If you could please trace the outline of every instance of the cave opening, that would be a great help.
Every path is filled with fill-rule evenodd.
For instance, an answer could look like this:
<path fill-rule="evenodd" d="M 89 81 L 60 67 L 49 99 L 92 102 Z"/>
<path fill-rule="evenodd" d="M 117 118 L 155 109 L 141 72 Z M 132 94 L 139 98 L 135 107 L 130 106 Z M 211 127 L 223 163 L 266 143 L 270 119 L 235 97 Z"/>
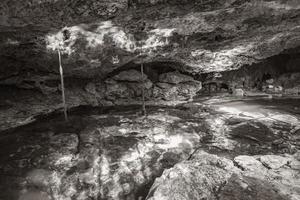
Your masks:
<path fill-rule="evenodd" d="M 250 65 L 243 66 L 239 69 L 230 71 L 220 72 L 221 76 L 216 78 L 215 73 L 210 73 L 202 75 L 199 79 L 203 82 L 203 89 L 200 93 L 204 94 L 208 94 L 212 93 L 215 94 L 225 92 L 231 93 L 235 90 L 243 90 L 250 95 L 253 93 L 257 92 L 268 95 L 272 94 L 276 95 L 293 96 L 297 96 L 299 92 L 300 62 L 299 55 L 297 52 L 295 53 L 280 54 L 269 58 L 257 63 Z"/>

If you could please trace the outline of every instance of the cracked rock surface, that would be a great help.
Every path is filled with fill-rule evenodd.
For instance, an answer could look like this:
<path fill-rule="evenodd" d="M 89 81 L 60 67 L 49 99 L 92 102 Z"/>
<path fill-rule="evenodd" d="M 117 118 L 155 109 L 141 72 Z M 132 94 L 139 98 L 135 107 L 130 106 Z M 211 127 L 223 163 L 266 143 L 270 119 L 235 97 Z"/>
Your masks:
<path fill-rule="evenodd" d="M 53 199 L 58 200 L 77 199 L 117 199 L 122 200 L 144 198 L 153 199 L 196 199 L 200 198 L 216 199 L 220 197 L 224 199 L 239 199 L 246 193 L 248 199 L 289 199 L 296 200 L 299 196 L 299 175 L 300 163 L 299 159 L 298 124 L 292 117 L 299 119 L 296 114 L 290 113 L 289 117 L 281 115 L 281 122 L 269 118 L 261 119 L 252 118 L 251 113 L 241 115 L 224 111 L 220 112 L 220 103 L 210 104 L 191 102 L 174 107 L 147 107 L 147 117 L 140 116 L 140 106 L 98 107 L 84 107 L 73 110 L 70 114 L 68 123 L 64 122 L 61 114 L 57 113 L 40 119 L 27 125 L 1 132 L 0 143 L 1 148 L 0 159 L 0 199 L 11 200 Z M 287 108 L 274 103 L 280 113 Z M 238 125 L 242 134 L 237 137 L 235 131 Z M 264 127 L 259 130 L 254 127 Z M 271 114 L 276 111 L 268 110 Z"/>
<path fill-rule="evenodd" d="M 152 200 L 164 200 L 207 199 L 236 200 L 240 199 L 259 200 L 266 200 L 271 199 L 282 200 L 291 199 L 295 200 L 300 198 L 299 188 L 300 184 L 299 179 L 299 168 L 296 169 L 288 165 L 292 163 L 300 164 L 299 153 L 292 156 L 267 155 L 245 156 L 239 156 L 234 158 L 234 162 L 228 159 L 220 157 L 199 150 L 189 161 L 187 161 L 177 164 L 172 168 L 164 171 L 163 175 L 155 181 L 148 195 L 147 199 Z M 280 167 L 272 165 L 273 161 L 281 163 Z"/>

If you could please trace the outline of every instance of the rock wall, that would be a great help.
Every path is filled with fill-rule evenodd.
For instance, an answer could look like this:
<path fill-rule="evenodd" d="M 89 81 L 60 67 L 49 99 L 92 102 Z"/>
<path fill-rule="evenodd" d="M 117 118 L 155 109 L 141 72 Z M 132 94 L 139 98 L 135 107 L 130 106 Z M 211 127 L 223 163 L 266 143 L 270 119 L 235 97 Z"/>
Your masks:
<path fill-rule="evenodd" d="M 143 79 L 140 72 L 134 69 L 130 69 L 122 71 L 115 75 L 104 80 L 98 79 L 65 79 L 65 91 L 67 107 L 70 109 L 75 107 L 84 105 L 101 106 L 105 106 L 131 104 L 141 104 L 142 100 L 142 89 L 144 88 L 146 101 L 150 104 L 164 103 L 160 101 L 168 102 L 185 101 L 192 99 L 202 87 L 200 82 L 195 80 L 190 76 L 184 75 L 179 72 L 170 72 L 159 74 L 159 80 L 155 81 L 151 75 L 144 74 Z M 61 93 L 60 83 L 56 76 L 51 77 L 47 76 L 39 76 L 31 77 L 26 76 L 18 79 L 12 78 L 3 82 L 0 91 L 3 95 L 0 98 L 0 116 L 3 120 L 0 129 L 4 129 L 28 123 L 33 120 L 37 116 L 46 114 L 58 110 L 62 108 Z"/>

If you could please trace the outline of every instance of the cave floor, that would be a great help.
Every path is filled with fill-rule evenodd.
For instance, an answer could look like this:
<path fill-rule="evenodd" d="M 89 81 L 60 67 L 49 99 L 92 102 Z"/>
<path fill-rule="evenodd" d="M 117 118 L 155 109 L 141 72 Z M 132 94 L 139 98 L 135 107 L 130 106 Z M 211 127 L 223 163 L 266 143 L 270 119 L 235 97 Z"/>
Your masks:
<path fill-rule="evenodd" d="M 239 155 L 296 154 L 300 149 L 300 106 L 299 99 L 231 99 L 211 98 L 207 100 L 199 100 L 182 104 L 177 106 L 147 106 L 147 116 L 140 116 L 140 106 L 123 106 L 106 108 L 84 107 L 73 109 L 70 113 L 68 122 L 64 122 L 62 114 L 55 114 L 43 117 L 30 124 L 6 131 L 0 136 L 0 199 L 6 200 L 63 199 L 111 199 L 144 199 L 155 178 L 161 175 L 164 169 L 172 168 L 176 163 L 190 159 L 194 153 L 201 150 L 231 159 Z"/>

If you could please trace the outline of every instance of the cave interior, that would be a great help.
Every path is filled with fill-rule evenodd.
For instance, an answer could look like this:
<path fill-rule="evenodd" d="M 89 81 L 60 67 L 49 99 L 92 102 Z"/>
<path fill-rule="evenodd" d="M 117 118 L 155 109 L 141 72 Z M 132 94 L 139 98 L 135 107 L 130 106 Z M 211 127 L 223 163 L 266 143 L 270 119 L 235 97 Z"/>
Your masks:
<path fill-rule="evenodd" d="M 0 200 L 214 200 L 300 200 L 300 5 L 298 0 L 227 0 L 223 2 L 215 0 L 89 0 L 1 0 L 0 6 Z"/>

